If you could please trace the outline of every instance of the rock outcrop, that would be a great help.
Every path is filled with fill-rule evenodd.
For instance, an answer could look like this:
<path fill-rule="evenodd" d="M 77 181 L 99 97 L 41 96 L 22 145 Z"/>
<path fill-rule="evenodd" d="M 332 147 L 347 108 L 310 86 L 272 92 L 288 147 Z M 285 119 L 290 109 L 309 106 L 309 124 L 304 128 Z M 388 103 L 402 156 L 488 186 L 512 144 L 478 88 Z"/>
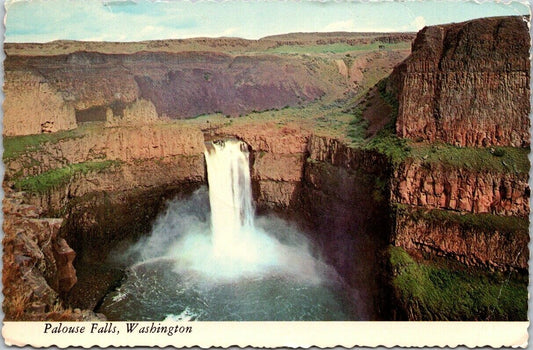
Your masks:
<path fill-rule="evenodd" d="M 434 208 L 473 213 L 488 213 L 507 216 L 509 215 L 527 218 L 529 214 L 529 195 L 528 176 L 524 173 L 501 173 L 484 169 L 479 171 L 465 168 L 456 168 L 440 164 L 430 164 L 409 160 L 399 165 L 394 171 L 392 191 L 391 198 L 392 202 L 427 208 Z"/>
<path fill-rule="evenodd" d="M 42 209 L 36 206 L 24 204 L 21 195 L 8 190 L 3 201 L 4 220 L 3 225 L 4 237 L 3 272 L 2 276 L 4 299 L 4 311 L 8 320 L 19 319 L 32 320 L 38 313 L 43 318 L 63 317 L 63 319 L 81 319 L 86 318 L 79 313 L 75 315 L 70 312 L 66 316 L 61 301 L 60 296 L 69 291 L 77 281 L 77 277 L 73 262 L 76 254 L 59 234 L 63 219 L 41 217 Z M 97 319 L 96 315 L 88 318 Z"/>
<path fill-rule="evenodd" d="M 215 133 L 221 137 L 235 137 L 241 139 L 250 146 L 252 153 L 251 175 L 252 179 L 254 196 L 260 208 L 265 208 L 283 210 L 296 207 L 301 188 L 308 141 L 311 134 L 310 131 L 295 124 L 290 124 L 280 127 L 273 123 L 259 123 L 220 127 Z"/>
<path fill-rule="evenodd" d="M 462 23 L 427 27 L 419 32 L 413 46 L 412 55 L 395 68 L 389 79 L 388 89 L 396 93 L 399 102 L 396 129 L 398 136 L 412 139 L 416 142 L 445 142 L 456 146 L 471 147 L 471 151 L 449 147 L 451 155 L 440 154 L 431 161 L 425 161 L 439 147 L 434 145 L 423 157 L 409 156 L 394 167 L 391 184 L 391 204 L 403 209 L 396 212 L 391 242 L 411 252 L 424 251 L 454 259 L 467 264 L 503 270 L 527 268 L 527 233 L 522 232 L 527 223 L 530 209 L 529 205 L 528 166 L 523 164 L 526 153 L 519 149 L 488 148 L 484 150 L 478 147 L 496 145 L 522 148 L 529 145 L 529 54 L 530 40 L 527 24 L 522 17 L 496 17 L 474 20 Z M 493 161 L 493 166 L 478 159 L 489 152 L 494 156 L 486 161 Z M 520 233 L 510 234 L 506 227 L 521 227 Z M 502 158 L 507 152 L 514 156 L 506 160 Z"/>
<path fill-rule="evenodd" d="M 497 17 L 479 19 L 461 23 L 427 27 L 420 31 L 412 46 L 412 55 L 396 68 L 391 76 L 398 95 L 399 107 L 396 129 L 399 136 L 430 141 L 438 140 L 461 146 L 509 145 L 519 147 L 529 145 L 530 75 L 529 49 L 530 39 L 527 23 L 523 17 Z"/>
<path fill-rule="evenodd" d="M 305 217 L 306 222 L 316 234 L 313 238 L 319 244 L 326 259 L 342 276 L 347 283 L 357 289 L 361 299 L 359 311 L 365 319 L 382 319 L 387 314 L 378 273 L 381 269 L 379 257 L 376 253 L 384 248 L 387 243 L 390 221 L 388 202 L 388 180 L 391 168 L 387 158 L 377 152 L 351 148 L 334 138 L 313 135 L 310 137 L 300 197 L 300 211 Z"/>
<path fill-rule="evenodd" d="M 71 134 L 66 134 L 58 139 L 40 142 L 38 151 L 22 153 L 16 157 L 4 159 L 6 170 L 6 179 L 10 180 L 14 177 L 22 177 L 41 174 L 51 170 L 91 161 L 101 161 L 108 160 L 120 162 L 133 166 L 138 170 L 123 173 L 125 181 L 129 178 L 133 181 L 143 181 L 138 176 L 139 170 L 143 168 L 148 172 L 152 171 L 144 161 L 165 163 L 173 159 L 177 166 L 167 175 L 179 178 L 183 168 L 197 167 L 186 171 L 203 176 L 203 134 L 199 128 L 185 127 L 174 125 L 157 124 L 152 126 L 146 125 L 142 126 L 136 125 L 109 128 L 97 127 Z M 169 170 L 154 174 L 164 176 Z M 170 165 L 166 169 L 173 169 Z"/>
<path fill-rule="evenodd" d="M 17 71 L 12 71 L 6 70 L 4 87 L 5 101 L 3 105 L 4 112 L 3 125 L 3 133 L 8 136 L 15 135 L 36 134 L 76 128 L 77 125 L 74 108 L 64 99 L 60 91 L 43 77 L 35 72 L 23 70 Z"/>
<path fill-rule="evenodd" d="M 499 217 L 488 214 L 482 215 L 460 214 L 437 210 L 429 210 L 421 208 L 405 207 L 397 209 L 393 244 L 411 252 L 415 251 L 453 258 L 469 266 L 479 266 L 499 270 L 518 269 L 527 270 L 529 256 L 527 247 L 529 240 L 527 220 L 511 217 Z"/>
<path fill-rule="evenodd" d="M 106 108 L 106 126 L 129 125 L 142 125 L 156 122 L 159 120 L 156 108 L 151 101 L 140 99 L 133 102 L 124 109 L 121 115 L 115 115 L 112 108 Z"/>

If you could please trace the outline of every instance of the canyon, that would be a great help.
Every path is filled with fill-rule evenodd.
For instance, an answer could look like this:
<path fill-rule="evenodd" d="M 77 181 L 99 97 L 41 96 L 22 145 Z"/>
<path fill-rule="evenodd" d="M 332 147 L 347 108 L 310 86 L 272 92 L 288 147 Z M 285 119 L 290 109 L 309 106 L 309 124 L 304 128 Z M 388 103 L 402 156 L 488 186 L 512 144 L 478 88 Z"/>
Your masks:
<path fill-rule="evenodd" d="M 7 45 L 4 132 L 4 301 L 6 320 L 75 320 L 106 319 L 95 311 L 103 297 L 120 283 L 124 270 L 109 262 L 112 252 L 148 233 L 156 217 L 171 198 L 185 198 L 207 182 L 203 142 L 234 137 L 246 143 L 250 151 L 253 198 L 258 213 L 274 213 L 292 220 L 310 235 L 326 259 L 350 286 L 359 286 L 365 316 L 372 320 L 526 320 L 527 298 L 529 190 L 529 33 L 522 17 L 501 17 L 425 28 L 415 36 L 410 34 L 295 34 L 250 41 L 235 39 L 198 39 L 128 44 L 63 42 Z M 338 44 L 351 46 L 338 52 L 279 53 L 292 47 L 319 47 Z M 455 303 L 456 295 L 463 296 L 464 304 Z M 412 52 L 404 46 L 413 39 Z"/>

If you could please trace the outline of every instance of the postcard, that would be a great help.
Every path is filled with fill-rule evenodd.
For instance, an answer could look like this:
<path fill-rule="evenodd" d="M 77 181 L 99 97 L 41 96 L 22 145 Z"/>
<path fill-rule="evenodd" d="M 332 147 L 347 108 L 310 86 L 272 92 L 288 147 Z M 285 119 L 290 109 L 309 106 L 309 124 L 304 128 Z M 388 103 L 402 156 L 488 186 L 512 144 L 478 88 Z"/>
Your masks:
<path fill-rule="evenodd" d="M 414 1 L 290 1 L 5 0 L 3 136 L 3 337 L 6 345 L 55 346 L 295 347 L 456 346 L 528 347 L 530 112 L 530 6 L 526 2 Z"/>

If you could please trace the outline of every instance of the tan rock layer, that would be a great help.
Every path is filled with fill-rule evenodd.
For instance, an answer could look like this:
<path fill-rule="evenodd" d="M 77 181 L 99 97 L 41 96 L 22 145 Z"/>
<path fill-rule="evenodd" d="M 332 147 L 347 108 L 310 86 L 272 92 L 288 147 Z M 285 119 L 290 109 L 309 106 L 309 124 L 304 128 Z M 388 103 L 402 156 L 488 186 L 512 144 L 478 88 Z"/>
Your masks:
<path fill-rule="evenodd" d="M 301 186 L 300 182 L 288 182 L 268 181 L 260 180 L 255 187 L 258 194 L 256 200 L 259 206 L 263 208 L 276 209 L 287 209 L 297 207 L 298 196 L 301 190 Z"/>
<path fill-rule="evenodd" d="M 74 109 L 65 102 L 61 93 L 36 72 L 28 71 L 5 71 L 5 80 L 9 82 L 4 85 L 5 100 L 3 106 L 4 111 L 3 126 L 3 134 L 7 136 L 31 134 L 39 134 L 45 132 L 54 132 L 60 130 L 69 130 L 77 127 Z"/>
<path fill-rule="evenodd" d="M 303 153 L 307 150 L 307 145 L 311 132 L 296 124 L 290 124 L 280 127 L 272 122 L 265 122 L 267 123 L 248 124 L 225 126 L 217 129 L 216 133 L 222 137 L 227 136 L 234 136 L 244 141 L 251 147 L 254 152 L 264 152 L 276 154 L 294 154 Z"/>
<path fill-rule="evenodd" d="M 392 241 L 394 245 L 402 247 L 408 250 L 420 250 L 434 254 L 441 255 L 453 258 L 467 265 L 484 266 L 502 270 L 506 270 L 510 268 L 519 269 L 527 269 L 529 256 L 528 246 L 529 238 L 527 232 L 510 234 L 477 227 L 466 228 L 457 222 L 447 221 L 432 221 L 421 218 L 414 219 L 408 212 L 418 209 L 411 208 L 396 216 L 395 230 Z"/>
<path fill-rule="evenodd" d="M 41 208 L 46 212 L 51 213 L 59 212 L 74 198 L 79 198 L 91 193 L 100 192 L 117 192 L 135 189 L 146 189 L 164 186 L 178 186 L 184 183 L 200 183 L 205 181 L 205 172 L 203 155 L 183 156 L 168 157 L 162 160 L 145 159 L 138 162 L 123 164 L 100 171 L 76 175 L 65 184 L 54 188 L 43 194 L 35 193 L 26 193 L 26 201 Z"/>
<path fill-rule="evenodd" d="M 189 128 L 178 129 L 172 126 L 167 128 L 163 125 L 124 126 L 113 128 L 102 128 L 98 131 L 88 133 L 81 137 L 66 138 L 56 143 L 45 143 L 41 145 L 41 150 L 25 154 L 14 159 L 5 159 L 6 171 L 6 178 L 9 179 L 15 175 L 22 177 L 40 174 L 52 169 L 64 167 L 73 164 L 91 161 L 110 160 L 115 160 L 129 163 L 142 161 L 144 159 L 153 160 L 167 158 L 171 158 L 175 156 L 202 156 L 204 147 L 203 142 L 203 134 L 199 129 Z"/>
<path fill-rule="evenodd" d="M 252 168 L 252 178 L 259 180 L 264 180 L 288 182 L 297 182 L 301 181 L 302 177 L 305 159 L 305 155 L 303 153 L 289 154 L 282 154 L 259 152 L 255 154 L 255 159 Z"/>
<path fill-rule="evenodd" d="M 462 23 L 427 27 L 420 31 L 413 45 L 412 55 L 394 69 L 391 79 L 398 95 L 399 107 L 396 129 L 399 136 L 430 141 L 438 140 L 461 146 L 507 145 L 521 147 L 529 145 L 530 71 L 529 56 L 530 38 L 527 24 L 522 17 L 506 17 L 484 18 Z"/>
<path fill-rule="evenodd" d="M 391 197 L 392 202 L 429 208 L 439 208 L 474 213 L 487 213 L 525 217 L 529 217 L 529 197 L 530 193 L 527 174 L 501 173 L 495 173 L 487 171 L 477 171 L 447 167 L 441 164 L 423 164 L 412 161 L 407 161 L 396 167 L 392 180 Z"/>

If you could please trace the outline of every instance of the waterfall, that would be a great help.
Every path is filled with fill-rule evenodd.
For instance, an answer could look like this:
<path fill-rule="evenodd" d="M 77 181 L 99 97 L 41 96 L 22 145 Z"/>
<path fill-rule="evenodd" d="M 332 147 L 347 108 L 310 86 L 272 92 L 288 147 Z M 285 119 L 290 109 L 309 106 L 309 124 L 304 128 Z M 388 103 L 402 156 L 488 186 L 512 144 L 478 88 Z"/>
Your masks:
<path fill-rule="evenodd" d="M 237 140 L 226 140 L 207 143 L 205 151 L 209 189 L 209 199 L 211 210 L 211 224 L 213 251 L 216 257 L 233 256 L 237 248 L 242 246 L 254 229 L 254 215 L 253 211 L 248 148 L 244 142 Z"/>
<path fill-rule="evenodd" d="M 187 199 L 176 199 L 168 203 L 164 212 L 159 215 L 149 236 L 143 238 L 130 249 L 130 254 L 137 256 L 120 288 L 106 297 L 100 309 L 112 320 L 161 319 L 176 321 L 187 320 L 210 320 L 217 321 L 240 320 L 345 320 L 358 319 L 351 300 L 346 298 L 345 286 L 334 270 L 310 252 L 308 239 L 294 226 L 275 216 L 254 216 L 249 166 L 249 154 L 247 144 L 237 140 L 226 140 L 206 143 L 205 155 L 209 188 L 201 187 Z"/>
<path fill-rule="evenodd" d="M 309 240 L 295 227 L 276 216 L 263 216 L 255 217 L 252 199 L 251 182 L 248 145 L 238 140 L 226 140 L 205 143 L 205 156 L 207 168 L 208 190 L 204 188 L 198 190 L 188 200 L 177 199 L 169 203 L 166 209 L 155 222 L 151 234 L 137 243 L 130 253 L 138 255 L 140 265 L 154 259 L 164 260 L 169 259 L 174 261 L 175 272 L 180 274 L 189 273 L 199 274 L 209 281 L 234 281 L 244 278 L 264 278 L 274 275 L 292 276 L 293 280 L 300 280 L 306 283 L 319 283 L 322 279 L 323 263 L 311 254 Z"/>

